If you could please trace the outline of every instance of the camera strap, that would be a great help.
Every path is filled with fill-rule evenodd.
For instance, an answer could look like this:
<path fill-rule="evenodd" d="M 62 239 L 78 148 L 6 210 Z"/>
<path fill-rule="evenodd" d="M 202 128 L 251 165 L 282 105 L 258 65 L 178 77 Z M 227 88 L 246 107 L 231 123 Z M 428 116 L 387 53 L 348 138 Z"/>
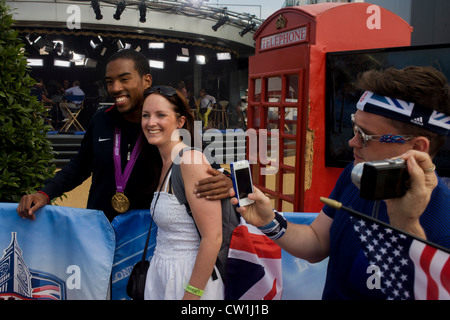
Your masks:
<path fill-rule="evenodd" d="M 378 200 L 374 202 L 374 206 L 372 212 L 372 218 L 377 219 L 378 219 L 379 209 L 380 204 L 380 200 Z"/>

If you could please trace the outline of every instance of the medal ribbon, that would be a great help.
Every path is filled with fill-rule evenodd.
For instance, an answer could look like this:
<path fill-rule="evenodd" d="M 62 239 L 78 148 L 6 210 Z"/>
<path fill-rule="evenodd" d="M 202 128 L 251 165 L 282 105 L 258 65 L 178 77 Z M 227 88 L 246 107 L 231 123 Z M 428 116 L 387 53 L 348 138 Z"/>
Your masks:
<path fill-rule="evenodd" d="M 124 193 L 124 190 L 133 168 L 140 152 L 142 148 L 142 131 L 140 134 L 133 149 L 130 158 L 122 175 L 122 172 L 120 150 L 121 130 L 119 127 L 116 127 L 114 137 L 114 147 L 113 156 L 115 167 L 115 172 L 116 190 L 120 193 Z"/>

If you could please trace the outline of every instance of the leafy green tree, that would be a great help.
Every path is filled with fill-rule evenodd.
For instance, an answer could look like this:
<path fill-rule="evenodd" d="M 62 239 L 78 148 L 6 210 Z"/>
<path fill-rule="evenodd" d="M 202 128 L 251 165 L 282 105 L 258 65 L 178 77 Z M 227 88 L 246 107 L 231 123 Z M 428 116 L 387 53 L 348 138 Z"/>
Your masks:
<path fill-rule="evenodd" d="M 14 21 L 9 8 L 4 0 L 0 0 L 0 202 L 18 202 L 23 194 L 34 192 L 40 188 L 45 180 L 54 175 L 55 167 L 52 163 L 53 156 L 51 144 L 46 137 L 49 127 L 44 122 L 45 109 L 35 96 L 30 96 L 30 89 L 36 82 L 30 77 L 23 42 L 18 36 L 18 32 L 12 28 Z"/>

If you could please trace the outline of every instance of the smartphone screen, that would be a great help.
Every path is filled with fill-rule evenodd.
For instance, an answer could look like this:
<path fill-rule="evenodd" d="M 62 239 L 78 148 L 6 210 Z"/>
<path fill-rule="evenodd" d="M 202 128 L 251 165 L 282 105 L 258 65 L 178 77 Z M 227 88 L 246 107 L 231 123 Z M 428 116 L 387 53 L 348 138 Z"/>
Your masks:
<path fill-rule="evenodd" d="M 250 171 L 248 167 L 247 168 L 237 169 L 236 168 L 235 173 L 239 195 L 239 199 L 247 198 L 249 193 L 253 192 L 252 188 L 252 184 L 250 178 Z"/>

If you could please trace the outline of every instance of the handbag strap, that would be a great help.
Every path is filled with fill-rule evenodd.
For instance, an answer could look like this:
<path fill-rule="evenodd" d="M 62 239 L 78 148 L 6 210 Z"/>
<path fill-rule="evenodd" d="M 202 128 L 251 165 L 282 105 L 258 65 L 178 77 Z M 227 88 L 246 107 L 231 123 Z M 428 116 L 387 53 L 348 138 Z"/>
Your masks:
<path fill-rule="evenodd" d="M 164 185 L 164 183 L 168 175 L 172 168 L 173 164 L 174 163 L 172 163 L 166 173 L 162 182 L 158 193 L 153 207 L 151 218 L 150 225 L 143 254 L 142 259 L 142 260 L 146 260 L 148 245 L 152 227 L 154 214 L 155 212 L 155 208 L 161 192 Z"/>

